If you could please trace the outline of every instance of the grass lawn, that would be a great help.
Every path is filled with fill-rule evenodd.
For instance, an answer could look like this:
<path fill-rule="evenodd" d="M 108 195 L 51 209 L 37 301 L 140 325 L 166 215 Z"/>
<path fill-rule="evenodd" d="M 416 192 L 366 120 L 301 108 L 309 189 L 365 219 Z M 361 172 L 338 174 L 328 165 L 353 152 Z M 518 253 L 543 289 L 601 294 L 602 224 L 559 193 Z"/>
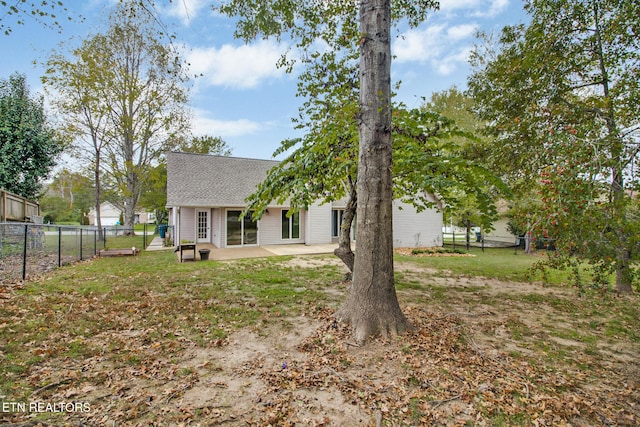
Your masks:
<path fill-rule="evenodd" d="M 348 328 L 331 316 L 347 294 L 343 268 L 333 256 L 278 257 L 218 262 L 179 263 L 172 251 L 144 252 L 138 257 L 103 258 L 66 267 L 25 285 L 0 287 L 0 421 L 11 423 L 38 421 L 52 425 L 375 425 L 638 425 L 640 421 L 640 312 L 638 295 L 621 297 L 593 290 L 581 295 L 568 284 L 568 272 L 553 273 L 544 285 L 528 271 L 538 256 L 513 255 L 513 250 L 492 249 L 469 256 L 396 256 L 396 287 L 403 311 L 415 327 L 409 334 L 386 340 L 379 337 L 361 348 L 352 344 Z"/>

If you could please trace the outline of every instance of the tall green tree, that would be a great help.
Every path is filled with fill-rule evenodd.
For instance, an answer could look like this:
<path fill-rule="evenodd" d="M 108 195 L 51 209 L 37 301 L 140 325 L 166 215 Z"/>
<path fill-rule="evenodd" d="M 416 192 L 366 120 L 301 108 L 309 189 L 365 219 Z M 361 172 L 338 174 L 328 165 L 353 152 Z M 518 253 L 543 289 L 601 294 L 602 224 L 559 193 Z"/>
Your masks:
<path fill-rule="evenodd" d="M 475 97 L 481 117 L 491 124 L 491 131 L 498 141 L 494 146 L 493 156 L 500 159 L 503 170 L 510 173 L 514 183 L 539 187 L 538 195 L 542 208 L 530 214 L 526 221 L 537 226 L 541 234 L 555 239 L 556 252 L 555 261 L 572 262 L 575 255 L 590 262 L 602 278 L 609 272 L 615 273 L 617 292 L 631 292 L 633 276 L 630 262 L 637 254 L 638 218 L 632 207 L 631 190 L 637 188 L 638 180 L 636 172 L 640 139 L 640 41 L 640 5 L 636 2 L 612 0 L 560 1 L 534 0 L 526 3 L 525 9 L 531 18 L 531 23 L 503 28 L 497 49 L 487 53 L 478 51 L 473 59 L 476 70 L 469 82 L 470 93 Z"/>
<path fill-rule="evenodd" d="M 110 84 L 110 121 L 113 125 L 111 143 L 107 145 L 107 171 L 116 182 L 124 201 L 124 228 L 133 228 L 135 211 L 141 195 L 145 176 L 165 152 L 170 149 L 177 136 L 187 132 L 189 127 L 187 108 L 187 76 L 183 61 L 177 52 L 158 40 L 157 22 L 152 14 L 135 0 L 121 4 L 110 17 L 111 26 L 104 36 L 98 36 L 115 72 L 114 80 Z"/>
<path fill-rule="evenodd" d="M 145 190 L 141 196 L 140 202 L 140 206 L 148 210 L 152 210 L 155 215 L 155 220 L 157 225 L 166 223 L 168 216 L 168 212 L 166 208 L 167 178 L 167 174 L 166 161 L 163 159 L 158 165 L 152 168 L 150 172 L 146 176 L 146 180 L 144 184 Z"/>
<path fill-rule="evenodd" d="M 146 174 L 146 179 L 143 185 L 144 190 L 140 200 L 140 206 L 155 212 L 156 224 L 161 224 L 166 222 L 168 217 L 168 212 L 166 208 L 167 182 L 167 171 L 165 158 L 163 157 L 158 165 L 151 168 L 150 173 Z M 232 150 L 222 138 L 206 135 L 185 138 L 180 142 L 176 144 L 176 150 L 183 152 L 212 155 L 229 156 L 232 154 Z"/>
<path fill-rule="evenodd" d="M 39 199 L 41 211 L 45 221 L 58 222 L 70 222 L 83 224 L 87 223 L 88 217 L 87 216 L 93 204 L 93 183 L 91 178 L 81 173 L 71 171 L 67 169 L 64 169 L 55 175 L 52 181 L 47 187 L 45 194 Z"/>
<path fill-rule="evenodd" d="M 236 35 L 246 40 L 251 40 L 257 37 L 281 37 L 288 33 L 299 48 L 307 53 L 304 58 L 317 58 L 315 47 L 321 45 L 337 51 L 344 47 L 357 46 L 360 52 L 359 152 L 358 171 L 358 250 L 355 255 L 353 279 L 350 293 L 338 316 L 352 325 L 354 337 L 361 343 L 373 334 L 391 334 L 403 332 L 409 326 L 400 309 L 395 292 L 393 271 L 392 224 L 391 212 L 392 196 L 391 168 L 392 164 L 391 121 L 390 45 L 392 20 L 407 18 L 411 26 L 421 22 L 436 3 L 429 0 L 412 2 L 383 0 L 361 1 L 358 8 L 350 1 L 315 2 L 256 2 L 252 0 L 231 0 L 218 7 L 221 12 L 238 17 Z M 281 64 L 291 67 L 291 58 L 284 57 Z"/>
<path fill-rule="evenodd" d="M 224 156 L 229 156 L 232 154 L 232 150 L 224 140 L 220 137 L 216 137 L 209 135 L 203 135 L 201 136 L 194 136 L 183 139 L 176 147 L 176 150 L 187 153 L 204 154 Z"/>
<path fill-rule="evenodd" d="M 188 132 L 189 124 L 187 110 L 188 78 L 184 64 L 179 55 L 172 47 L 161 42 L 155 17 L 144 1 L 123 1 L 117 5 L 110 17 L 107 32 L 88 38 L 69 60 L 54 56 L 49 64 L 47 80 L 58 88 L 70 88 L 61 92 L 67 106 L 68 117 L 80 116 L 81 132 L 88 138 L 95 163 L 96 181 L 101 170 L 117 188 L 124 211 L 124 227 L 133 230 L 134 215 L 143 189 L 143 183 L 164 152 L 173 148 L 180 136 Z"/>
<path fill-rule="evenodd" d="M 475 100 L 454 86 L 445 90 L 433 93 L 421 108 L 425 111 L 436 113 L 452 122 L 456 131 L 451 134 L 451 141 L 441 149 L 447 151 L 441 176 L 448 174 L 456 179 L 455 185 L 448 184 L 448 188 L 455 194 L 443 194 L 443 200 L 446 206 L 445 212 L 457 225 L 466 227 L 468 235 L 470 226 L 479 226 L 484 230 L 491 230 L 493 222 L 497 219 L 496 202 L 499 198 L 509 198 L 511 194 L 510 190 L 494 172 L 495 163 L 490 162 L 489 149 L 493 144 L 493 139 L 484 135 L 485 124 L 474 112 Z M 454 164 L 449 166 L 450 161 Z"/>
<path fill-rule="evenodd" d="M 42 181 L 47 178 L 56 163 L 57 157 L 63 150 L 64 144 L 49 124 L 43 108 L 43 97 L 39 95 L 31 96 L 25 75 L 15 73 L 8 80 L 0 79 L 0 187 L 27 198 L 35 199 L 41 189 Z"/>
<path fill-rule="evenodd" d="M 103 160 L 107 145 L 113 137 L 109 96 L 111 95 L 107 90 L 111 81 L 116 79 L 105 56 L 108 52 L 103 51 L 102 38 L 94 37 L 83 41 L 82 45 L 73 51 L 70 58 L 60 53 L 54 53 L 47 59 L 47 71 L 42 80 L 47 90 L 53 94 L 52 99 L 63 122 L 61 129 L 73 143 L 74 156 L 82 161 L 92 169 L 96 223 L 98 230 L 102 230 L 100 207 L 103 201 L 103 175 L 104 171 Z"/>

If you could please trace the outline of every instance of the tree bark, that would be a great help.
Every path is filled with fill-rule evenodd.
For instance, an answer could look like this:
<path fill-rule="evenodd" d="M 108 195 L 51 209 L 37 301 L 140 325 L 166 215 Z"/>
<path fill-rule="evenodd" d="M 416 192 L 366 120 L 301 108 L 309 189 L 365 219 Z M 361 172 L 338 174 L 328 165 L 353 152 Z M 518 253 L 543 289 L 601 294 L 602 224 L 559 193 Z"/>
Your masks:
<path fill-rule="evenodd" d="M 626 209 L 623 172 L 622 167 L 624 156 L 624 144 L 619 135 L 616 120 L 616 115 L 613 102 L 610 102 L 609 72 L 605 62 L 605 54 L 602 44 L 602 28 L 600 24 L 601 13 L 598 2 L 594 2 L 593 7 L 597 52 L 602 80 L 602 88 L 604 97 L 607 101 L 607 114 L 605 118 L 610 146 L 613 167 L 611 189 L 615 217 L 620 218 L 624 224 L 627 214 Z M 622 226 L 618 233 L 619 243 L 616 253 L 616 291 L 620 293 L 632 293 L 632 285 L 631 259 L 626 227 Z"/>
<path fill-rule="evenodd" d="M 100 155 L 96 153 L 94 175 L 95 195 L 96 222 L 96 226 L 98 230 L 99 240 L 103 242 L 104 238 L 102 227 L 101 216 L 101 192 L 100 169 Z"/>
<path fill-rule="evenodd" d="M 351 247 L 351 232 L 353 221 L 355 217 L 357 206 L 357 191 L 355 185 L 350 181 L 351 187 L 346 206 L 340 226 L 338 241 L 338 248 L 334 249 L 334 254 L 342 260 L 349 270 L 347 277 L 347 280 L 351 280 L 354 268 L 354 262 L 355 256 Z"/>
<path fill-rule="evenodd" d="M 353 278 L 351 287 L 345 303 L 338 312 L 338 318 L 350 324 L 355 340 L 362 345 L 372 335 L 393 335 L 404 332 L 410 327 L 400 308 L 395 290 L 393 268 L 392 197 L 392 141 L 391 137 L 390 74 L 391 55 L 390 48 L 390 25 L 391 15 L 390 0 L 362 0 L 360 4 L 361 47 L 360 66 L 360 98 L 361 120 L 359 124 L 359 156 L 357 186 L 358 201 L 357 214 L 357 250 L 355 254 Z"/>

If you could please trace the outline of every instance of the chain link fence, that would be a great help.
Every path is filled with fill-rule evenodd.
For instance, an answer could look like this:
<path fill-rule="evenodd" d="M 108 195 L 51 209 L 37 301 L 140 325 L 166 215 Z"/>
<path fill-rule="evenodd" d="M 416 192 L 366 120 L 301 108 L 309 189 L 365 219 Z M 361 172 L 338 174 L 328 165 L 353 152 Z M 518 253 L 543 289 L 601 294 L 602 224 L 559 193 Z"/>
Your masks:
<path fill-rule="evenodd" d="M 9 222 L 0 224 L 0 283 L 26 280 L 68 264 L 98 256 L 101 250 L 109 248 L 146 248 L 153 238 L 155 227 L 146 225 L 142 230 L 133 230 L 115 226 L 98 229 L 94 227 L 81 227 Z"/>
<path fill-rule="evenodd" d="M 450 233 L 444 233 L 444 246 L 455 249 L 459 249 L 469 251 L 476 249 L 484 250 L 486 248 L 512 248 L 516 254 L 520 251 L 524 251 L 526 246 L 525 236 L 501 235 L 496 235 L 486 236 L 477 231 L 469 234 L 461 233 L 452 234 Z M 550 251 L 555 250 L 554 239 L 545 238 L 543 239 L 538 238 L 531 242 L 533 249 L 542 249 Z"/>

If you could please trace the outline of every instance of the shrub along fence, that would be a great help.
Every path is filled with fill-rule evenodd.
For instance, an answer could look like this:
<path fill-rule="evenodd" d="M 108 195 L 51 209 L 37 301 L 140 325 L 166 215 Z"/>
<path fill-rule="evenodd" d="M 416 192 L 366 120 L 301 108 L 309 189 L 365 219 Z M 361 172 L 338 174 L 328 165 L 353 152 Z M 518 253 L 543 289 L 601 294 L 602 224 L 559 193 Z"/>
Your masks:
<path fill-rule="evenodd" d="M 107 227 L 100 229 L 93 227 L 81 227 L 12 222 L 0 223 L 0 282 L 12 282 L 32 277 L 65 265 L 93 257 L 99 254 L 100 250 L 108 248 L 145 248 L 151 241 L 155 228 L 146 226 L 141 230 L 131 230 L 120 227 Z"/>

